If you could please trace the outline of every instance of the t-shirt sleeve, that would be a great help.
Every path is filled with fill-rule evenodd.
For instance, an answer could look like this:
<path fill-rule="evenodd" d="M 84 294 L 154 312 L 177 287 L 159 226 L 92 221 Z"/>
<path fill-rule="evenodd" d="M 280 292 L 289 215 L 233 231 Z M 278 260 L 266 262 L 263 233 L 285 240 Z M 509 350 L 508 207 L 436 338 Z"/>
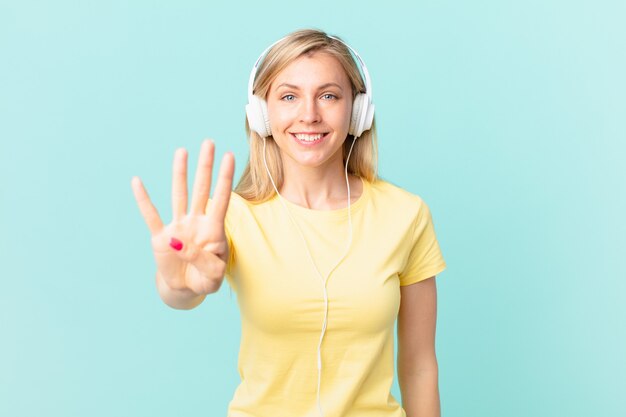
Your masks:
<path fill-rule="evenodd" d="M 414 222 L 410 250 L 407 262 L 403 270 L 399 273 L 400 285 L 403 286 L 412 284 L 434 276 L 441 272 L 446 268 L 446 264 L 444 260 L 437 240 L 430 210 L 427 204 L 422 201 L 418 213 Z"/>

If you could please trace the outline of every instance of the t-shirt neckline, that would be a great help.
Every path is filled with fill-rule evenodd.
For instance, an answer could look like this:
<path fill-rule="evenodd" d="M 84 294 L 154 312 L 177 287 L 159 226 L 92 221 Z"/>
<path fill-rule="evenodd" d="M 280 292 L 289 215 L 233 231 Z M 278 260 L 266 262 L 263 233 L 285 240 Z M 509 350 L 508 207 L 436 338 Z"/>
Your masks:
<path fill-rule="evenodd" d="M 307 217 L 323 218 L 330 219 L 342 219 L 348 217 L 348 206 L 339 209 L 323 210 L 312 209 L 301 206 L 275 194 L 272 200 L 278 204 L 282 205 L 278 199 L 281 198 L 290 210 L 290 212 Z M 350 209 L 352 215 L 361 208 L 369 198 L 370 188 L 369 190 L 370 184 L 365 178 L 360 178 L 362 182 L 362 192 L 358 199 L 353 203 L 350 204 Z"/>

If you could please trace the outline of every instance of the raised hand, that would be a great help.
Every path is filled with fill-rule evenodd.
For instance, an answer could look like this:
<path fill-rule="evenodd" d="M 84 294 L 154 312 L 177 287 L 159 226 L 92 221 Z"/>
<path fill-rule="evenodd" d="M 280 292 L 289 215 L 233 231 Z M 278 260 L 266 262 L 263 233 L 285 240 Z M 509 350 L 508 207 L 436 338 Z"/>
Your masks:
<path fill-rule="evenodd" d="M 158 272 L 169 288 L 176 290 L 189 290 L 198 295 L 211 293 L 217 290 L 222 282 L 229 254 L 224 225 L 225 218 L 231 193 L 234 171 L 234 155 L 229 151 L 223 156 L 213 197 L 209 200 L 215 147 L 213 141 L 207 139 L 202 143 L 194 183 L 190 209 L 187 213 L 188 194 L 187 189 L 187 151 L 182 147 L 175 152 L 173 167 L 172 195 L 173 219 L 168 225 L 164 225 L 156 208 L 152 203 L 139 177 L 133 177 L 131 181 L 133 192 L 141 213 L 151 233 L 151 241 L 157 266 Z"/>

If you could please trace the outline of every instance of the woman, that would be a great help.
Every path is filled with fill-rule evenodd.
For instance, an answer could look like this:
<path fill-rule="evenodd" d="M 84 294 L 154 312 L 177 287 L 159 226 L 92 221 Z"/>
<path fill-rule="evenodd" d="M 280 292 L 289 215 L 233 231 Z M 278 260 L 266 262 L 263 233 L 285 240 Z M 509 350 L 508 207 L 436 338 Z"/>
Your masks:
<path fill-rule="evenodd" d="M 228 152 L 223 157 L 213 198 L 209 198 L 215 144 L 208 139 L 202 144 L 189 213 L 187 209 L 187 155 L 183 148 L 175 153 L 173 181 L 173 221 L 165 227 L 137 176 L 131 182 L 141 212 L 150 230 L 157 267 L 156 284 L 163 302 L 177 309 L 192 309 L 221 287 L 224 276 L 236 293 L 243 323 L 239 361 L 240 383 L 229 406 L 229 417 L 248 416 L 384 416 L 439 417 L 438 369 L 435 351 L 436 297 L 435 275 L 445 269 L 428 206 L 420 198 L 376 176 L 376 143 L 369 75 L 359 56 L 365 81 L 349 47 L 340 40 L 317 30 L 300 30 L 273 44 L 257 61 L 251 75 L 246 125 L 250 144 L 250 160 L 233 194 L 234 156 Z M 393 380 L 393 324 L 398 321 L 398 370 L 403 406 L 390 393 Z"/>

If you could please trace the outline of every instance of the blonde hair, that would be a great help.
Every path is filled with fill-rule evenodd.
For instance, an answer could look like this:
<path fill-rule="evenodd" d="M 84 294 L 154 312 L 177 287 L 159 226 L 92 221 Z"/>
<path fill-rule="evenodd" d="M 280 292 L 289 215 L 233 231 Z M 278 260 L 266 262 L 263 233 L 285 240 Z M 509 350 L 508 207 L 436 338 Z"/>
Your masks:
<path fill-rule="evenodd" d="M 270 85 L 281 71 L 300 56 L 320 51 L 329 54 L 337 59 L 346 72 L 352 87 L 352 99 L 356 94 L 365 92 L 365 86 L 357 65 L 348 48 L 341 41 L 332 38 L 322 31 L 314 29 L 304 29 L 289 34 L 269 50 L 259 68 L 253 86 L 254 95 L 267 99 Z M 261 203 L 270 199 L 275 195 L 275 190 L 267 174 L 263 158 L 263 139 L 256 132 L 251 131 L 246 117 L 245 127 L 248 137 L 250 154 L 248 162 L 234 191 L 245 199 L 254 203 Z M 375 120 L 371 128 L 363 133 L 355 142 L 348 166 L 348 173 L 358 176 L 370 182 L 377 180 L 377 144 Z M 268 167 L 278 189 L 282 186 L 284 180 L 283 165 L 279 147 L 270 135 L 266 139 L 266 158 Z M 345 167 L 346 159 L 354 136 L 348 134 L 343 146 L 343 162 Z"/>

